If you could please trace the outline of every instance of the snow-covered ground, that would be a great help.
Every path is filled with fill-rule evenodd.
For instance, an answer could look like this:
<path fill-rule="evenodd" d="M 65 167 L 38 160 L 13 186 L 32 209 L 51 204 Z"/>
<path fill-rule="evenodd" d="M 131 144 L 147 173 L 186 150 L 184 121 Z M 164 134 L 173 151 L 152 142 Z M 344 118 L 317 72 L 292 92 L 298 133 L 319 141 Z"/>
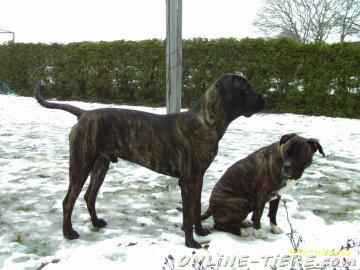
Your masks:
<path fill-rule="evenodd" d="M 82 193 L 77 201 L 73 215 L 73 224 L 82 237 L 74 241 L 65 240 L 62 235 L 62 201 L 68 186 L 68 135 L 77 118 L 67 112 L 46 109 L 37 104 L 33 98 L 6 96 L 0 96 L 0 269 L 128 269 L 202 269 L 199 265 L 192 266 L 194 260 L 204 258 L 203 266 L 209 269 L 273 269 L 290 269 L 290 260 L 295 261 L 301 258 L 291 253 L 292 247 L 287 234 L 290 230 L 283 203 L 279 206 L 278 221 L 285 234 L 272 235 L 265 212 L 263 216 L 263 228 L 268 234 L 268 240 L 256 240 L 247 229 L 248 236 L 236 237 L 226 233 L 213 231 L 210 236 L 196 239 L 207 243 L 203 250 L 194 250 L 184 247 L 184 236 L 181 228 L 182 214 L 179 210 L 181 206 L 181 198 L 176 179 L 161 175 L 122 160 L 111 166 L 98 197 L 97 206 L 99 215 L 107 220 L 109 225 L 105 229 L 96 230 L 91 226 Z M 308 168 L 297 186 L 285 196 L 291 223 L 295 230 L 295 237 L 302 237 L 301 247 L 304 268 L 321 264 L 342 265 L 344 258 L 354 264 L 350 269 L 360 269 L 360 247 L 350 249 L 349 253 L 323 257 L 325 252 L 338 251 L 352 238 L 351 246 L 360 246 L 360 121 L 351 119 L 306 116 L 287 114 L 258 114 L 248 118 L 241 117 L 232 123 L 220 143 L 218 156 L 205 175 L 202 197 L 202 209 L 206 209 L 212 188 L 224 171 L 236 161 L 257 149 L 278 140 L 283 134 L 296 132 L 304 136 L 319 139 L 327 156 L 323 158 L 318 152 L 314 157 L 312 166 Z M 82 108 L 110 107 L 108 105 L 71 102 Z M 162 108 L 141 108 L 136 109 L 164 113 Z M 203 223 L 208 228 L 212 228 L 212 218 Z"/>

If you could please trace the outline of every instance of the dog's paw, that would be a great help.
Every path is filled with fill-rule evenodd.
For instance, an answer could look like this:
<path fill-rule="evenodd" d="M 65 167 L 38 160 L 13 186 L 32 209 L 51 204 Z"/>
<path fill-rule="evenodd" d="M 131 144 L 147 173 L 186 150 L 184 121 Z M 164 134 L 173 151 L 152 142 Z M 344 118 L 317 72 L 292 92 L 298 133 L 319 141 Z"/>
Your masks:
<path fill-rule="evenodd" d="M 263 230 L 259 229 L 254 229 L 254 234 L 255 238 L 260 239 L 267 239 L 267 235 L 266 234 Z"/>
<path fill-rule="evenodd" d="M 251 228 L 253 225 L 254 224 L 250 221 L 244 220 L 241 222 L 241 228 Z"/>
<path fill-rule="evenodd" d="M 102 228 L 107 226 L 107 222 L 104 219 L 100 218 L 99 219 L 93 220 L 92 221 L 93 226 L 97 228 Z"/>
<path fill-rule="evenodd" d="M 271 228 L 271 232 L 274 234 L 282 234 L 283 232 L 283 230 L 279 227 L 276 225 L 272 223 L 270 223 Z"/>
<path fill-rule="evenodd" d="M 243 237 L 250 237 L 252 236 L 252 232 L 251 228 L 250 230 L 245 228 L 241 228 L 240 231 L 240 236 Z"/>
<path fill-rule="evenodd" d="M 195 229 L 195 233 L 199 236 L 206 236 L 211 233 L 210 232 L 208 229 L 206 229 L 202 228 L 199 230 Z"/>
<path fill-rule="evenodd" d="M 65 231 L 64 229 L 63 234 L 65 237 L 66 238 L 70 240 L 76 239 L 80 237 L 80 236 L 75 230 L 71 229 L 72 230 L 67 230 Z"/>
<path fill-rule="evenodd" d="M 202 248 L 201 244 L 196 241 L 193 239 L 191 240 L 186 240 L 185 242 L 185 246 L 189 248 L 199 249 Z"/>

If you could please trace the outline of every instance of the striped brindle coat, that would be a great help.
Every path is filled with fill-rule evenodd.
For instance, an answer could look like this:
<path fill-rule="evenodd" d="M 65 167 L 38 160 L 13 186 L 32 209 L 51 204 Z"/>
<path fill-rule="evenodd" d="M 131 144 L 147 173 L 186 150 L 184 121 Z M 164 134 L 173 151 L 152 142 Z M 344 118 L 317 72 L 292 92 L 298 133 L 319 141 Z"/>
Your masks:
<path fill-rule="evenodd" d="M 271 229 L 272 233 L 281 233 L 282 231 L 277 225 L 276 216 L 281 195 L 294 185 L 302 175 L 305 169 L 311 165 L 313 154 L 318 150 L 323 156 L 324 154 L 322 147 L 316 139 L 310 139 L 304 138 L 295 134 L 288 134 L 281 137 L 280 141 L 260 149 L 232 165 L 224 174 L 216 184 L 210 197 L 209 208 L 202 216 L 202 221 L 212 215 L 214 220 L 214 228 L 218 230 L 229 232 L 240 236 L 240 228 L 247 215 L 252 212 L 252 224 L 256 238 L 266 238 L 266 234 L 261 229 L 260 222 L 266 202 L 270 202 L 269 214 Z"/>
<path fill-rule="evenodd" d="M 35 96 L 41 105 L 48 108 L 64 110 L 73 114 L 78 117 L 78 121 L 72 129 L 70 135 L 69 187 L 63 203 L 63 233 L 66 238 L 73 239 L 78 238 L 79 234 L 73 229 L 71 219 L 73 208 L 86 180 L 90 174 L 90 183 L 85 194 L 85 198 L 92 223 L 96 227 L 103 227 L 107 225 L 104 219 L 98 218 L 95 208 L 96 197 L 106 175 L 110 162 L 117 162 L 118 158 L 133 162 L 159 173 L 178 178 L 181 191 L 183 210 L 183 228 L 185 232 L 185 244 L 189 247 L 198 248 L 202 246 L 193 239 L 193 227 L 198 235 L 205 235 L 209 232 L 201 226 L 201 193 L 204 173 L 216 156 L 218 148 L 218 143 L 224 134 L 230 122 L 242 115 L 248 117 L 264 108 L 264 100 L 261 94 L 253 91 L 246 79 L 238 75 L 224 75 L 219 78 L 208 88 L 195 106 L 186 112 L 164 115 L 154 114 L 135 110 L 108 108 L 87 111 L 67 104 L 63 104 L 47 101 L 40 94 L 40 82 L 35 88 Z"/>

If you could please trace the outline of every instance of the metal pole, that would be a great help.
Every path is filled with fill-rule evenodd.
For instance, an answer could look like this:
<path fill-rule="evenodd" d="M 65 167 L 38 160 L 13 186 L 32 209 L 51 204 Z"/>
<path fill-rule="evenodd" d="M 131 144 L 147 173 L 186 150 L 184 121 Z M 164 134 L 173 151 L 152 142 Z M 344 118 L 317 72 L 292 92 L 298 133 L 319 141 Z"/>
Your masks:
<path fill-rule="evenodd" d="M 166 18 L 167 16 L 166 27 L 166 101 L 167 113 L 172 113 L 179 112 L 181 108 L 181 96 L 182 74 L 182 0 L 166 0 Z"/>

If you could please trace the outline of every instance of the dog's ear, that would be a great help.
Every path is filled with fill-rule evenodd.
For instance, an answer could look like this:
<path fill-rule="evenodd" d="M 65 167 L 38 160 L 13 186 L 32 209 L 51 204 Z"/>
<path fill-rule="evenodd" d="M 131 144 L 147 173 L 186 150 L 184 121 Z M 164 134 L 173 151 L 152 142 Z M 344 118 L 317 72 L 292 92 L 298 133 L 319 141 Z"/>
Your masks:
<path fill-rule="evenodd" d="M 233 87 L 232 79 L 230 75 L 223 75 L 217 80 L 215 86 L 218 91 L 222 96 L 226 97 L 233 91 L 231 91 Z"/>
<path fill-rule="evenodd" d="M 221 95 L 225 97 L 225 100 L 230 100 L 233 98 L 234 90 L 244 91 L 247 89 L 251 88 L 249 84 L 246 79 L 242 76 L 238 74 L 228 74 L 220 77 L 217 81 L 215 85 L 218 91 Z"/>
<path fill-rule="evenodd" d="M 236 71 L 235 74 L 236 76 L 240 77 L 245 80 L 247 81 L 251 80 L 252 76 L 253 76 L 254 72 L 253 70 L 249 70 L 242 72 L 240 71 Z"/>
<path fill-rule="evenodd" d="M 290 133 L 290 134 L 283 135 L 280 140 L 280 144 L 279 142 L 280 145 L 284 144 L 292 138 L 298 135 L 294 133 Z"/>
<path fill-rule="evenodd" d="M 312 139 L 308 139 L 307 141 L 311 146 L 313 150 L 314 153 L 318 150 L 320 154 L 322 154 L 324 158 L 325 156 L 325 155 L 323 151 L 323 149 L 319 142 L 318 141 L 318 140 L 311 138 Z"/>
<path fill-rule="evenodd" d="M 251 88 L 247 80 L 244 76 L 237 74 L 233 76 L 233 86 L 236 90 L 237 89 L 244 91 Z"/>

